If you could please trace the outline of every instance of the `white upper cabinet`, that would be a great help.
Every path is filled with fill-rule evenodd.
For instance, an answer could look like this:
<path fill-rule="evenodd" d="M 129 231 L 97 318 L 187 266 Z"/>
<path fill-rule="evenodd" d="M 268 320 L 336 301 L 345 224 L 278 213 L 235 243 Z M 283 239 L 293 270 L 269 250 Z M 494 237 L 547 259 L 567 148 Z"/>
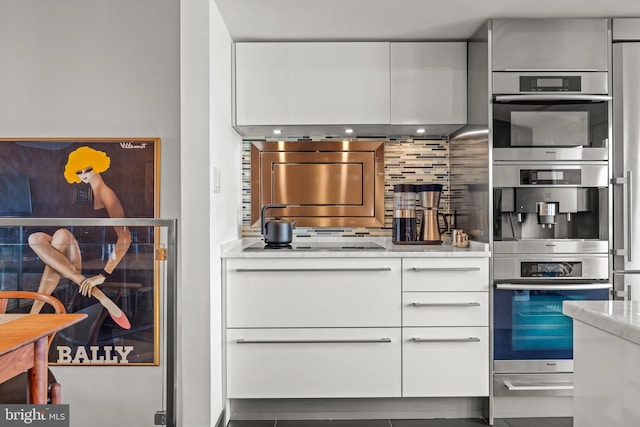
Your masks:
<path fill-rule="evenodd" d="M 389 58 L 389 42 L 282 42 L 278 43 L 235 43 L 235 110 L 237 126 L 266 125 L 369 124 L 386 124 L 390 121 Z"/>
<path fill-rule="evenodd" d="M 498 19 L 492 20 L 492 71 L 608 71 L 610 38 L 609 33 L 609 23 L 607 19 Z"/>
<path fill-rule="evenodd" d="M 391 70 L 391 124 L 466 124 L 467 104 L 467 42 L 394 42 L 390 44 Z"/>

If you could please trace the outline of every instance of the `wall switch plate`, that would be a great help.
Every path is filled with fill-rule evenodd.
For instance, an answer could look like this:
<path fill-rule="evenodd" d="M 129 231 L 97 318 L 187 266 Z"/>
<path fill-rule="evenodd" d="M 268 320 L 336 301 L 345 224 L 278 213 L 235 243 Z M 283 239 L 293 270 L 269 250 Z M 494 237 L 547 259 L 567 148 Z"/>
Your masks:
<path fill-rule="evenodd" d="M 212 174 L 212 184 L 213 192 L 216 193 L 220 193 L 221 191 L 221 172 L 219 168 L 215 167 L 213 167 Z"/>

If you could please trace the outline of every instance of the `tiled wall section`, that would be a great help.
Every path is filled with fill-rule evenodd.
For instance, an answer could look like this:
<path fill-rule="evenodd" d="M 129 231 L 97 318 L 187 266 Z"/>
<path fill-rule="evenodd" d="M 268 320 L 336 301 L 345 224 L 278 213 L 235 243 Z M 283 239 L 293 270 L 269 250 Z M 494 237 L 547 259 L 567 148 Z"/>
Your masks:
<path fill-rule="evenodd" d="M 441 212 L 448 213 L 450 204 L 449 187 L 450 168 L 449 163 L 449 141 L 439 139 L 429 139 L 431 140 L 385 141 L 385 228 L 379 228 L 329 228 L 295 227 L 294 236 L 390 236 L 392 224 L 393 192 L 393 185 L 401 183 L 435 183 L 443 185 L 443 192 L 440 203 Z M 257 237 L 261 235 L 259 227 L 250 227 L 250 207 L 251 199 L 250 176 L 250 147 L 251 141 L 243 141 L 242 174 L 242 219 L 243 223 L 242 230 L 243 237 Z"/>

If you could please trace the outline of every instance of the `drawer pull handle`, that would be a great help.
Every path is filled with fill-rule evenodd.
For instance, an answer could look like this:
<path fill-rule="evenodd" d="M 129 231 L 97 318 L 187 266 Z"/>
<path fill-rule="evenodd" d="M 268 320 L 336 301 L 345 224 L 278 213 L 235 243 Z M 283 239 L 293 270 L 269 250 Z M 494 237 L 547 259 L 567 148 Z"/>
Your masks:
<path fill-rule="evenodd" d="M 253 268 L 239 268 L 235 270 L 238 272 L 352 272 L 350 271 L 359 272 L 377 272 L 392 271 L 392 268 L 388 267 L 382 267 L 378 268 L 271 268 L 267 269 Z"/>
<path fill-rule="evenodd" d="M 382 338 L 380 339 L 336 339 L 300 340 L 252 340 L 240 339 L 236 340 L 236 344 L 329 344 L 335 343 L 339 344 L 346 343 L 391 343 L 391 338 Z"/>
<path fill-rule="evenodd" d="M 425 268 L 418 267 L 414 267 L 410 270 L 418 272 L 424 271 L 433 272 L 463 272 L 480 271 L 480 267 L 460 267 L 456 268 L 436 267 L 423 267 Z"/>
<path fill-rule="evenodd" d="M 417 302 L 413 302 L 412 305 L 416 307 L 466 307 L 479 306 L 482 305 L 478 302 L 472 302 L 450 303 L 429 303 Z"/>
<path fill-rule="evenodd" d="M 438 338 L 428 339 L 415 337 L 411 340 L 418 343 L 427 343 L 450 342 L 480 342 L 480 338 L 476 337 L 462 338 Z"/>

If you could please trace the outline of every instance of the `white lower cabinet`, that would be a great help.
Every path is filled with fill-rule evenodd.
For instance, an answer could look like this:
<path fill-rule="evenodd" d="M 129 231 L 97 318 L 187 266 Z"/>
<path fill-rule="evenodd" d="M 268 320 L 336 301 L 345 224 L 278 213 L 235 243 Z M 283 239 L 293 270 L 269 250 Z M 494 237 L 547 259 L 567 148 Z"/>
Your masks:
<path fill-rule="evenodd" d="M 640 345 L 590 325 L 574 319 L 573 323 L 574 339 L 574 381 L 573 410 L 575 427 L 627 427 L 640 425 Z M 629 308 L 629 316 L 634 315 Z"/>
<path fill-rule="evenodd" d="M 359 397 L 401 397 L 401 328 L 320 328 L 304 329 L 231 329 L 227 331 L 227 347 L 228 351 L 227 370 L 227 398 L 336 398 Z"/>
<path fill-rule="evenodd" d="M 360 398 L 489 396 L 488 258 L 416 258 L 285 258 L 229 259 L 225 261 L 226 382 L 228 399 L 279 398 Z"/>
<path fill-rule="evenodd" d="M 431 327 L 429 328 L 403 328 L 403 397 L 468 396 L 488 396 L 489 382 L 488 327 Z"/>
<path fill-rule="evenodd" d="M 227 261 L 227 327 L 241 328 L 316 327 L 399 327 L 401 323 L 401 259 L 388 259 L 319 258 L 313 259 L 232 259 Z"/>
<path fill-rule="evenodd" d="M 403 326 L 488 326 L 488 292 L 403 292 Z"/>
<path fill-rule="evenodd" d="M 226 263 L 227 398 L 292 398 L 401 397 L 401 260 L 397 258 L 283 258 L 279 259 L 229 259 Z"/>
<path fill-rule="evenodd" d="M 489 283 L 487 258 L 430 258 L 426 259 L 403 259 L 403 363 L 403 397 L 454 397 L 489 396 Z"/>
<path fill-rule="evenodd" d="M 403 291 L 477 291 L 489 292 L 489 264 L 487 258 L 463 258 L 451 257 L 449 258 L 433 258 L 423 259 L 417 258 L 403 259 Z"/>

